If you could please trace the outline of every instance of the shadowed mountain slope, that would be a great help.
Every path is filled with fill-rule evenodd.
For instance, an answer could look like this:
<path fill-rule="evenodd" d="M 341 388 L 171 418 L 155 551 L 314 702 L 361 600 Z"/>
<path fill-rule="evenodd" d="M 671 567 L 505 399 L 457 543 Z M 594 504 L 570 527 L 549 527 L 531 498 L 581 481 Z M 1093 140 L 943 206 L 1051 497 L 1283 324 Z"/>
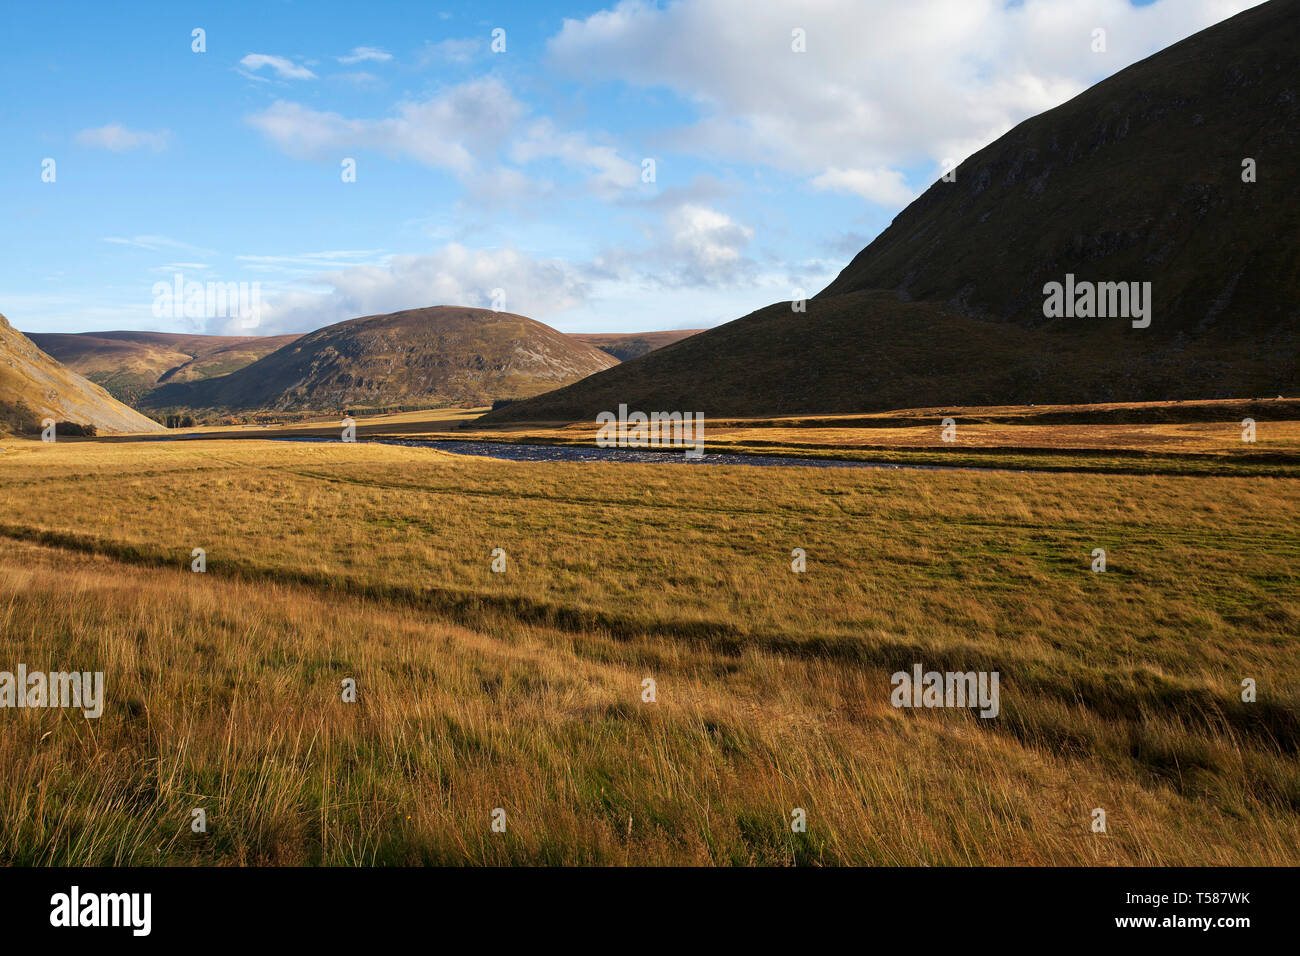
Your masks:
<path fill-rule="evenodd" d="M 1300 0 L 1273 0 L 1210 28 L 1114 75 L 1061 106 L 1026 121 L 961 164 L 954 182 L 938 181 L 906 209 L 801 314 L 781 303 L 676 343 L 564 389 L 498 410 L 483 421 L 588 419 L 623 402 L 637 409 L 697 411 L 716 416 L 831 412 L 954 405 L 1129 401 L 1295 394 L 1300 388 L 1300 133 Z M 1151 283 L 1151 326 L 1135 329 L 1127 318 L 1046 318 L 1043 287 L 1069 275 L 1086 282 Z M 1256 182 L 1242 181 L 1245 159 L 1255 160 Z"/>
<path fill-rule="evenodd" d="M 695 334 L 702 330 L 671 330 L 636 333 L 569 333 L 570 337 L 600 349 L 624 362 L 631 360 Z"/>

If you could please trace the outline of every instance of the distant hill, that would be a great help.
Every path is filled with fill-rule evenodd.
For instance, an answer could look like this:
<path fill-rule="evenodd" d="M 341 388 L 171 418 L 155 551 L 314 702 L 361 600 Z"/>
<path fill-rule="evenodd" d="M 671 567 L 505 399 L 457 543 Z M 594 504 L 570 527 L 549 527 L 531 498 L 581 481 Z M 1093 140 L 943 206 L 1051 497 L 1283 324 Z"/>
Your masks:
<path fill-rule="evenodd" d="M 296 339 L 297 335 L 266 336 L 213 336 L 149 332 L 111 331 L 84 333 L 28 333 L 28 337 L 47 353 L 80 374 L 103 387 L 115 397 L 128 404 L 138 404 L 147 393 L 161 383 L 191 381 L 228 374 L 257 360 Z"/>
<path fill-rule="evenodd" d="M 160 409 L 205 409 L 301 411 L 335 411 L 341 409 L 467 403 L 481 404 L 529 396 L 569 383 L 617 364 L 613 357 L 525 316 L 482 309 L 441 306 L 352 319 L 304 335 L 253 363 L 222 377 L 161 385 L 142 400 L 145 407 Z"/>
<path fill-rule="evenodd" d="M 783 302 L 655 351 L 575 385 L 492 412 L 484 420 L 583 420 L 624 403 L 635 409 L 696 411 L 715 416 L 861 411 L 949 405 L 1105 402 L 1294 395 L 1300 390 L 1300 85 L 1300 0 L 1272 0 L 1197 34 L 1105 80 L 1057 108 L 1030 119 L 961 164 L 953 182 L 936 181 L 799 313 Z M 1045 318 L 1043 286 L 1069 275 L 1088 282 L 1151 282 L 1151 326 L 1135 329 L 1126 318 Z M 1257 182 L 1243 182 L 1243 159 L 1256 163 Z"/>
<path fill-rule="evenodd" d="M 570 337 L 600 349 L 624 362 L 628 361 L 702 331 L 694 328 L 693 330 L 675 330 L 635 333 L 569 333 Z"/>
<path fill-rule="evenodd" d="M 94 426 L 96 433 L 151 432 L 164 431 L 163 426 L 118 402 L 102 388 L 88 381 L 57 362 L 10 325 L 4 316 L 0 314 L 0 431 L 19 433 L 39 431 L 42 420 L 51 418 L 60 423 L 65 422 Z"/>

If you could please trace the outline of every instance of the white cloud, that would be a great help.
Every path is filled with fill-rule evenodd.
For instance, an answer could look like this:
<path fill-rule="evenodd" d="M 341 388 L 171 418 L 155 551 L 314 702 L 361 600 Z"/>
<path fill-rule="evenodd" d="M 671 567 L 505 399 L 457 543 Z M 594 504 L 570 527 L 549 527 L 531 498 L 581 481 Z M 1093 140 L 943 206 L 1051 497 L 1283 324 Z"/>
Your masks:
<path fill-rule="evenodd" d="M 148 148 L 154 151 L 160 151 L 166 148 L 170 132 L 166 130 L 156 132 L 134 131 L 119 124 L 112 124 L 98 128 L 81 130 L 76 137 L 76 142 L 80 145 L 107 149 L 116 152 L 121 152 L 141 148 Z"/>
<path fill-rule="evenodd" d="M 487 78 L 459 84 L 423 101 L 409 101 L 397 105 L 396 115 L 380 119 L 350 119 L 333 112 L 323 112 L 292 102 L 278 101 L 262 112 L 249 117 L 249 122 L 289 155 L 305 158 L 331 158 L 343 151 L 365 148 L 377 149 L 391 155 L 408 157 L 429 166 L 469 175 L 477 166 L 476 157 L 498 149 L 525 110 L 498 78 Z"/>
<path fill-rule="evenodd" d="M 606 248 L 585 269 L 592 278 L 608 282 L 635 283 L 645 290 L 722 288 L 749 282 L 757 275 L 757 265 L 745 252 L 755 230 L 732 220 L 730 216 L 710 206 L 691 202 L 683 202 L 665 213 L 655 225 L 647 230 L 648 243 L 642 249 L 619 245 Z"/>
<path fill-rule="evenodd" d="M 191 253 L 196 253 L 203 256 L 212 256 L 216 254 L 213 250 L 204 249 L 182 241 L 159 235 L 139 235 L 132 237 L 104 237 L 103 241 L 117 245 L 122 245 L 152 251 L 177 251 Z"/>
<path fill-rule="evenodd" d="M 842 263 L 838 263 L 836 269 L 824 275 L 803 277 L 796 281 L 783 272 L 772 274 L 757 273 L 743 284 L 734 288 L 647 286 L 644 281 L 634 278 L 593 282 L 590 300 L 550 324 L 564 331 L 585 332 L 636 331 L 714 327 L 777 301 L 788 300 L 796 289 L 814 290 L 831 282 Z"/>
<path fill-rule="evenodd" d="M 454 173 L 462 180 L 470 200 L 497 203 L 548 197 L 555 193 L 555 184 L 495 160 L 499 153 L 508 153 L 513 164 L 526 165 L 552 159 L 586 174 L 586 192 L 606 200 L 624 196 L 640 183 L 641 165 L 620 155 L 613 146 L 591 141 L 584 133 L 558 130 L 550 119 L 535 120 L 519 131 L 527 109 L 498 77 L 486 77 L 452 86 L 424 100 L 398 103 L 392 116 L 377 119 L 349 117 L 282 100 L 247 119 L 285 153 L 300 158 L 332 158 L 361 149 L 373 149 Z"/>
<path fill-rule="evenodd" d="M 303 284 L 316 287 L 283 292 L 264 301 L 258 334 L 309 331 L 350 318 L 436 305 L 458 305 L 491 308 L 493 289 L 505 291 L 504 310 L 546 321 L 544 317 L 572 308 L 587 300 L 588 285 L 578 269 L 560 260 L 533 257 L 512 247 L 492 249 L 470 249 L 458 243 L 449 243 L 431 254 L 392 256 L 385 265 L 359 265 L 311 276 Z"/>
<path fill-rule="evenodd" d="M 734 282 L 750 271 L 750 265 L 743 255 L 744 249 L 754 234 L 753 230 L 736 223 L 727 215 L 710 207 L 693 204 L 684 204 L 669 214 L 664 221 L 669 234 L 667 249 L 675 267 L 671 285 L 716 285 Z"/>
<path fill-rule="evenodd" d="M 590 142 L 582 132 L 558 132 L 550 120 L 544 119 L 531 124 L 524 136 L 513 144 L 511 152 L 516 162 L 527 163 L 546 158 L 558 159 L 570 166 L 592 172 L 587 184 L 591 192 L 602 198 L 611 198 L 640 183 L 641 165 L 622 158 L 613 147 Z"/>
<path fill-rule="evenodd" d="M 1200 29 L 1256 4 L 1260 0 L 1163 0 L 1138 8 L 1123 0 L 911 0 L 824 0 L 816 4 L 786 0 L 754 4 L 748 0 L 696 0 L 659 6 L 644 0 L 626 0 L 581 20 L 567 20 L 548 45 L 551 62 L 583 80 L 600 77 L 674 91 L 699 110 L 699 120 L 675 133 L 678 148 L 741 162 L 768 164 L 815 180 L 820 188 L 844 189 L 889 206 L 905 201 L 900 171 L 923 162 L 928 166 L 964 158 L 1029 116 L 1054 107 L 1100 79 Z M 1108 53 L 1092 53 L 1092 31 L 1098 26 L 1107 30 Z M 806 53 L 791 51 L 791 32 L 798 27 L 806 32 Z"/>
<path fill-rule="evenodd" d="M 190 262 L 178 262 L 174 263 L 170 263 L 154 268 L 152 271 L 160 273 L 169 273 L 189 271 L 201 271 L 210 270 L 212 266 L 204 263 Z"/>
<path fill-rule="evenodd" d="M 817 189 L 854 194 L 882 206 L 903 206 L 915 199 L 915 193 L 907 186 L 900 171 L 887 169 L 848 169 L 832 168 L 810 180 L 813 187 Z"/>
<path fill-rule="evenodd" d="M 338 62 L 347 65 L 370 61 L 381 62 L 391 61 L 393 58 L 391 54 L 379 48 L 366 46 L 357 46 L 348 54 L 337 58 Z"/>
<path fill-rule="evenodd" d="M 249 54 L 240 59 L 240 64 L 252 74 L 259 70 L 264 66 L 269 67 L 282 79 L 316 79 L 316 74 L 306 67 L 296 64 L 284 57 L 262 54 Z"/>
<path fill-rule="evenodd" d="M 326 251 L 277 256 L 263 255 L 238 255 L 234 258 L 245 267 L 254 271 L 281 273 L 297 277 L 315 274 L 327 269 L 345 269 L 363 265 L 381 264 L 388 258 L 384 250 L 330 250 Z"/>
<path fill-rule="evenodd" d="M 780 272 L 762 273 L 744 251 L 755 233 L 712 207 L 686 203 L 669 213 L 650 236 L 651 243 L 640 250 L 618 249 L 591 263 L 535 256 L 512 246 L 476 249 L 457 242 L 446 243 L 429 254 L 384 256 L 368 263 L 355 260 L 378 255 L 378 250 L 328 251 L 279 256 L 238 256 L 247 270 L 279 272 L 290 284 L 263 285 L 260 326 L 253 330 L 237 321 L 215 323 L 209 331 L 216 334 L 273 334 L 310 331 L 350 318 L 436 305 L 491 308 L 493 289 L 505 291 L 504 309 L 554 325 L 587 329 L 701 327 L 736 318 L 736 290 L 744 296 L 744 311 L 787 296 L 795 285 L 811 288 L 830 280 L 833 271 L 811 283 Z"/>

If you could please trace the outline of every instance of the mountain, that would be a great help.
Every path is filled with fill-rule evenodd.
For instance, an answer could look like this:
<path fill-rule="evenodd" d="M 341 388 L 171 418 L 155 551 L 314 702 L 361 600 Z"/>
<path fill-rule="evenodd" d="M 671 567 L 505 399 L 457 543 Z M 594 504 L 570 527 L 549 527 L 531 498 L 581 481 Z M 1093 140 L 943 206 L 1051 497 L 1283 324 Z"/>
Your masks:
<path fill-rule="evenodd" d="M 147 408 L 315 411 L 439 404 L 482 404 L 529 396 L 575 381 L 618 363 L 613 357 L 534 320 L 510 313 L 443 305 L 348 320 L 307 334 L 229 375 L 197 381 L 163 384 L 143 399 Z"/>
<path fill-rule="evenodd" d="M 28 337 L 48 354 L 90 380 L 102 386 L 116 398 L 129 404 L 136 404 L 157 385 L 168 382 L 192 381 L 227 374 L 245 366 L 296 339 L 297 335 L 267 336 L 216 336 L 147 332 L 111 331 L 86 333 L 28 333 Z"/>
<path fill-rule="evenodd" d="M 1108 402 L 1294 394 L 1300 389 L 1300 126 L 1300 0 L 1270 0 L 1125 69 L 1062 105 L 1024 122 L 959 165 L 954 182 L 939 180 L 907 208 L 800 313 L 784 302 L 678 342 L 569 387 L 495 411 L 483 420 L 582 420 L 626 402 L 632 409 L 696 411 L 717 416 L 859 411 L 956 405 Z M 1078 282 L 1150 283 L 1150 326 L 1136 329 L 1131 319 L 1046 317 L 1045 286 Z M 1256 182 L 1245 182 L 1247 159 L 1254 161 Z"/>
<path fill-rule="evenodd" d="M 18 433 L 39 431 L 44 419 L 94 426 L 97 433 L 151 432 L 164 431 L 163 426 L 118 402 L 104 390 L 61 365 L 12 327 L 4 316 L 0 314 L 0 430 Z"/>
<path fill-rule="evenodd" d="M 675 330 L 635 333 L 569 333 L 569 337 L 603 350 L 623 362 L 631 360 L 695 334 L 702 330 Z"/>

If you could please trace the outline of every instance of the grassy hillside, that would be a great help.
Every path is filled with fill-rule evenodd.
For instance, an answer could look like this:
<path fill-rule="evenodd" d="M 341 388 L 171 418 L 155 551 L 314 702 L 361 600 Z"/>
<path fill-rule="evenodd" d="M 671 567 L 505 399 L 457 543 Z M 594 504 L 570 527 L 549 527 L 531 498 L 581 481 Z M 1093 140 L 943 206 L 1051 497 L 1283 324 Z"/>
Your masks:
<path fill-rule="evenodd" d="M 482 309 L 442 306 L 353 319 L 304 335 L 252 364 L 219 378 L 163 384 L 143 399 L 147 408 L 315 410 L 396 406 L 406 404 L 490 404 L 493 400 L 533 395 L 617 364 L 611 356 L 524 316 Z"/>
<path fill-rule="evenodd" d="M 1035 328 L 965 316 L 951 308 L 924 302 L 903 302 L 890 291 L 867 291 L 809 300 L 804 313 L 793 312 L 790 303 L 779 303 L 548 394 L 489 413 L 482 422 L 594 420 L 595 415 L 627 402 L 633 409 L 696 412 L 715 417 L 833 413 L 963 405 L 1107 403 L 1136 392 L 1135 402 L 1196 398 L 1275 397 L 1283 388 L 1290 397 L 1300 392 L 1300 372 L 1252 339 L 1218 326 L 1197 337 L 1133 348 L 1127 323 L 1088 325 L 1060 323 Z"/>
<path fill-rule="evenodd" d="M 1300 128 L 1300 0 L 1271 0 L 1134 65 L 1050 112 L 1031 118 L 960 165 L 955 182 L 935 182 L 800 313 L 780 303 L 642 357 L 569 388 L 493 412 L 486 420 L 586 420 L 623 402 L 641 410 L 698 411 L 715 416 L 865 411 L 916 406 L 1103 402 L 1294 395 L 1300 392 Z M 1126 318 L 1044 319 L 1043 286 L 1070 273 L 1085 281 L 1151 282 L 1153 309 L 1149 328 L 1133 328 Z M 1242 182 L 1242 160 L 1255 159 L 1259 181 Z"/>
<path fill-rule="evenodd" d="M 628 361 L 697 333 L 702 330 L 695 329 L 634 333 L 570 333 L 570 337 L 577 340 L 596 347 L 612 355 L 622 361 Z"/>
<path fill-rule="evenodd" d="M 116 398 L 128 404 L 137 403 L 160 383 L 191 381 L 227 374 L 245 366 L 296 339 L 297 335 L 267 336 L 214 336 L 148 332 L 110 331 L 89 333 L 29 333 L 28 337 L 44 351 L 79 374 L 100 385 Z"/>
<path fill-rule="evenodd" d="M 99 433 L 162 431 L 161 425 L 118 402 L 102 388 L 90 382 L 58 363 L 10 325 L 4 316 L 0 314 L 0 432 L 26 433 L 38 430 L 43 419 L 93 426 Z"/>

